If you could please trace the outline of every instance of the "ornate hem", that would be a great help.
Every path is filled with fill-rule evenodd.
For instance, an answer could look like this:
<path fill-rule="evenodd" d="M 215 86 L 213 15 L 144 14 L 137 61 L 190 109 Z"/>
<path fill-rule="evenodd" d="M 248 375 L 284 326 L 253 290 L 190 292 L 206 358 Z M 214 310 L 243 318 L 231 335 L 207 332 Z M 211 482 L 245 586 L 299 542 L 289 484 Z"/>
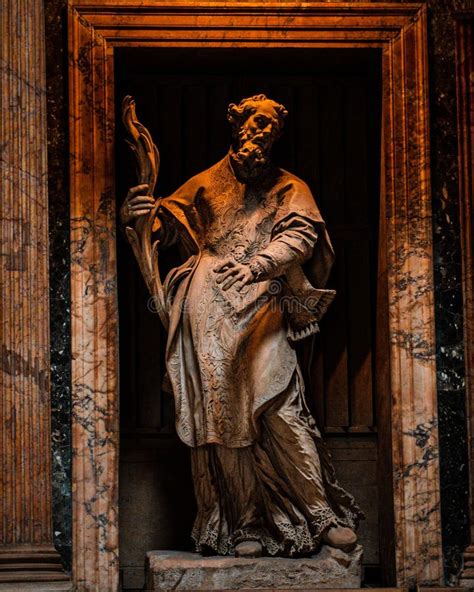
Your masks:
<path fill-rule="evenodd" d="M 201 553 L 206 547 L 211 549 L 220 555 L 228 555 L 232 553 L 236 545 L 245 540 L 259 541 L 269 556 L 286 556 L 291 557 L 316 552 L 321 545 L 323 535 L 330 526 L 340 526 L 354 528 L 356 516 L 347 516 L 347 520 L 340 519 L 329 507 L 321 510 L 321 516 L 312 520 L 309 524 L 296 526 L 289 523 L 275 525 L 281 532 L 282 538 L 279 542 L 264 528 L 246 528 L 236 531 L 230 535 L 222 535 L 214 528 L 206 527 L 203 532 L 195 525 L 191 535 L 195 545 L 195 551 Z"/>
<path fill-rule="evenodd" d="M 289 325 L 287 332 L 287 336 L 289 341 L 294 342 L 299 341 L 305 338 L 320 332 L 318 321 L 314 321 L 306 325 L 303 329 L 297 330 L 293 330 Z"/>

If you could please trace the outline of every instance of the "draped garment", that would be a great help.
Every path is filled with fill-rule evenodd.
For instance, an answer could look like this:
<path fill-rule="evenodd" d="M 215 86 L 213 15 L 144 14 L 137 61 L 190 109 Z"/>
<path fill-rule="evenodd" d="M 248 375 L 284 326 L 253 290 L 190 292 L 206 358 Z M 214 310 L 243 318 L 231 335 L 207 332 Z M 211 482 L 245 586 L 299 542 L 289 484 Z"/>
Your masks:
<path fill-rule="evenodd" d="M 327 450 L 304 401 L 304 388 L 292 340 L 317 330 L 317 320 L 303 298 L 324 287 L 334 255 L 323 221 L 308 187 L 300 179 L 281 169 L 271 168 L 263 179 L 251 185 L 238 182 L 227 157 L 209 169 L 193 178 L 160 204 L 156 228 L 162 246 L 179 245 L 185 263 L 169 272 L 164 285 L 169 319 L 166 365 L 175 400 L 177 434 L 190 448 L 198 512 L 193 531 L 196 549 L 228 554 L 240 540 L 259 539 L 269 554 L 293 555 L 314 552 L 329 525 L 356 527 L 361 514 L 353 498 L 338 485 Z M 257 270 L 258 280 L 238 291 L 234 286 L 225 291 L 217 281 L 216 266 L 230 258 Z"/>
<path fill-rule="evenodd" d="M 166 364 L 175 399 L 177 432 L 183 442 L 193 447 L 211 443 L 234 447 L 248 446 L 259 436 L 258 415 L 289 385 L 297 364 L 296 354 L 288 339 L 292 329 L 288 324 L 287 309 L 296 304 L 289 299 L 292 287 L 284 277 L 304 268 L 312 283 L 323 287 L 332 264 L 333 252 L 323 221 L 309 189 L 304 182 L 282 169 L 272 168 L 263 180 L 250 186 L 238 181 L 226 157 L 208 170 L 192 178 L 171 196 L 162 200 L 158 216 L 162 227 L 161 234 L 164 245 L 179 242 L 186 262 L 167 276 L 165 286 L 169 319 Z M 239 293 L 234 286 L 225 292 L 218 283 L 214 267 L 229 257 L 240 263 L 254 262 L 263 271 L 264 279 L 244 287 Z M 309 322 L 313 330 L 317 330 L 317 323 Z"/>

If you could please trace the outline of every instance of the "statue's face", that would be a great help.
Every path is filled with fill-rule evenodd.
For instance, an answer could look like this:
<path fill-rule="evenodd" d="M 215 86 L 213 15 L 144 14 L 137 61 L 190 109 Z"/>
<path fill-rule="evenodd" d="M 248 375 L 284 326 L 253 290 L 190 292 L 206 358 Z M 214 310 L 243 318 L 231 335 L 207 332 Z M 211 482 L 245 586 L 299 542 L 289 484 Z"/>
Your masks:
<path fill-rule="evenodd" d="M 265 154 L 269 152 L 277 136 L 278 130 L 278 116 L 273 106 L 273 102 L 269 100 L 256 103 L 256 110 L 243 123 L 239 133 L 240 147 L 241 151 L 246 145 L 249 150 L 257 148 L 259 152 Z"/>

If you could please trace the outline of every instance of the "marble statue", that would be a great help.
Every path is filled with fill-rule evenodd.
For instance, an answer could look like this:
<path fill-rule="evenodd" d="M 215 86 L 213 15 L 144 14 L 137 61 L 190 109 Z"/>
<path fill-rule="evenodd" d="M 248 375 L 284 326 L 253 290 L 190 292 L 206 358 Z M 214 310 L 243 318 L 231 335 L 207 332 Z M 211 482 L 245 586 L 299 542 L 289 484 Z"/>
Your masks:
<path fill-rule="evenodd" d="M 192 534 L 198 552 L 257 557 L 261 554 L 292 557 L 316 552 L 322 543 L 345 550 L 355 547 L 357 538 L 355 532 L 361 513 L 352 496 L 338 485 L 330 457 L 306 405 L 303 381 L 293 343 L 318 332 L 318 323 L 335 293 L 324 288 L 335 255 L 323 220 L 308 186 L 299 178 L 273 164 L 270 150 L 282 131 L 287 112 L 284 106 L 260 94 L 230 105 L 227 116 L 232 128 L 232 146 L 223 159 L 185 183 L 170 196 L 158 199 L 153 197 L 160 157 L 147 130 L 136 119 L 133 99 L 125 97 L 122 114 L 138 161 L 140 184 L 130 189 L 119 214 L 168 334 L 166 349 L 167 380 L 175 399 L 177 434 L 191 448 L 192 472 L 198 511 Z M 169 248 L 178 250 L 183 262 L 161 279 L 157 260 Z"/>

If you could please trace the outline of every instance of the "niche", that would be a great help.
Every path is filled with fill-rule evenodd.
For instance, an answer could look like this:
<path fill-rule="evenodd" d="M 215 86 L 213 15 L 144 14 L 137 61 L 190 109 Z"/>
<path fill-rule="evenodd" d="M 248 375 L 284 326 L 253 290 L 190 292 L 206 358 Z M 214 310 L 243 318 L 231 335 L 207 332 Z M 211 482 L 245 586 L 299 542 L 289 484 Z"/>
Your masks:
<path fill-rule="evenodd" d="M 336 252 L 336 261 L 329 283 L 339 293 L 313 342 L 301 345 L 299 353 L 305 377 L 308 402 L 331 449 L 340 482 L 355 496 L 367 516 L 359 531 L 364 550 L 365 582 L 380 584 L 377 472 L 376 361 L 377 325 L 377 252 L 384 239 L 379 233 L 381 82 L 380 50 L 265 49 L 117 48 L 115 54 L 117 199 L 121 202 L 130 186 L 137 184 L 118 109 L 126 93 L 136 98 L 138 118 L 149 129 L 161 153 L 161 170 L 157 185 L 157 195 L 168 195 L 190 177 L 213 164 L 227 152 L 231 132 L 226 120 L 227 105 L 246 96 L 262 92 L 285 105 L 289 112 L 284 133 L 274 152 L 276 162 L 308 182 L 327 224 Z M 143 584 L 144 552 L 154 549 L 188 549 L 195 508 L 187 449 L 179 442 L 174 431 L 172 400 L 160 389 L 164 371 L 165 337 L 158 316 L 147 307 L 149 297 L 130 248 L 123 236 L 117 236 L 120 346 L 120 413 L 121 417 L 120 486 L 120 556 L 123 590 L 139 590 Z"/>

